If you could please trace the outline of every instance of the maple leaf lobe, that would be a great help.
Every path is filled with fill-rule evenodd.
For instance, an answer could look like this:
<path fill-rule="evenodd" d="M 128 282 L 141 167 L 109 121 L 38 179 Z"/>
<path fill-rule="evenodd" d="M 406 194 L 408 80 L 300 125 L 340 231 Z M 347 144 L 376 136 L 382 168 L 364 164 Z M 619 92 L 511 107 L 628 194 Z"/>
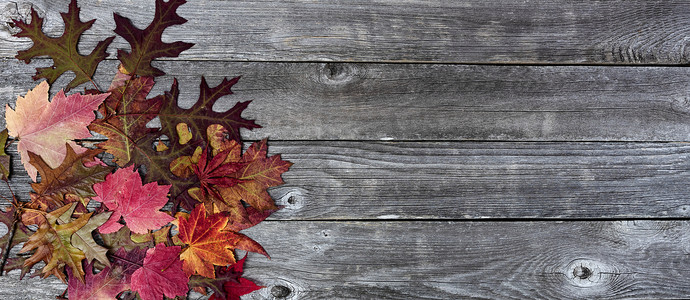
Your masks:
<path fill-rule="evenodd" d="M 181 247 L 177 246 L 166 247 L 162 242 L 153 248 L 148 249 L 142 267 L 133 272 L 131 279 L 131 286 L 132 290 L 138 292 L 143 300 L 157 300 L 162 299 L 164 295 L 170 298 L 187 295 L 188 289 L 188 278 L 182 269 L 182 263 L 179 258 Z"/>
<path fill-rule="evenodd" d="M 123 225 L 117 222 L 123 217 L 128 227 L 135 233 L 145 233 L 149 230 L 158 229 L 175 219 L 164 212 L 158 211 L 169 201 L 167 196 L 170 185 L 159 185 L 154 182 L 143 185 L 139 174 L 132 166 L 126 168 L 122 168 L 107 176 L 104 182 L 98 183 L 93 186 L 97 194 L 92 200 L 104 203 L 108 209 L 114 211 L 109 220 L 98 229 L 102 233 L 110 233 L 118 231 Z"/>
<path fill-rule="evenodd" d="M 197 273 L 202 276 L 211 278 L 215 277 L 213 265 L 227 265 L 235 262 L 233 249 L 239 240 L 239 236 L 232 232 L 225 232 L 221 231 L 227 226 L 228 218 L 220 214 L 207 215 L 202 205 L 197 205 L 195 209 L 188 215 L 184 214 L 178 214 L 178 227 L 179 233 L 177 237 L 183 243 L 190 245 L 181 253 L 180 258 L 183 262 L 183 270 L 189 275 Z"/>
<path fill-rule="evenodd" d="M 217 267 L 217 273 L 221 276 L 229 279 L 222 282 L 222 289 L 217 288 L 211 288 L 214 290 L 214 294 L 208 300 L 240 300 L 240 296 L 248 294 L 256 290 L 258 290 L 265 287 L 257 285 L 252 281 L 242 277 L 244 264 L 246 259 L 246 254 L 245 257 L 228 267 Z"/>

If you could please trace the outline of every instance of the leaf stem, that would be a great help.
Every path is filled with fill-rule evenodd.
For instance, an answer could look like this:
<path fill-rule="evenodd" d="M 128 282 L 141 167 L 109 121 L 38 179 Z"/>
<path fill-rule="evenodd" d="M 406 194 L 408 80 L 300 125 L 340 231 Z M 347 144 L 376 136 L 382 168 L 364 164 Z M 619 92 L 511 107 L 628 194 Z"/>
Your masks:
<path fill-rule="evenodd" d="M 14 193 L 13 193 L 12 189 L 7 180 L 4 180 L 12 196 L 12 200 L 11 203 L 15 210 L 13 216 L 13 220 L 10 228 L 8 228 L 9 234 L 6 246 L 3 253 L 2 258 L 0 261 L 0 276 L 2 276 L 4 272 L 4 268 L 8 259 L 10 251 L 12 247 L 12 241 L 16 232 L 17 222 L 20 216 L 20 211 L 18 208 L 19 203 L 18 203 Z"/>
<path fill-rule="evenodd" d="M 15 218 L 14 218 L 10 229 L 9 227 L 9 236 L 7 244 L 4 250 L 2 258 L 0 262 L 0 276 L 2 276 L 4 272 L 4 268 L 8 258 L 12 245 L 12 241 L 14 237 L 16 231 L 17 223 L 17 217 L 15 213 Z"/>
<path fill-rule="evenodd" d="M 56 295 L 56 299 L 69 299 L 66 296 L 66 295 L 68 291 L 68 289 L 65 289 L 61 295 L 57 296 Z"/>

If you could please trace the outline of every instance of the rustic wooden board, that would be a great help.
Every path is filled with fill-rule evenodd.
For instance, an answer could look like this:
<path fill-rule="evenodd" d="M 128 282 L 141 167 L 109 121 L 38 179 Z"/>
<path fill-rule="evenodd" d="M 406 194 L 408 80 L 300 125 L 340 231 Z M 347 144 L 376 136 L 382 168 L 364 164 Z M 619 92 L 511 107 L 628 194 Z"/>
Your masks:
<path fill-rule="evenodd" d="M 690 2 L 677 0 L 583 1 L 553 0 L 522 1 L 328 0 L 252 1 L 196 0 L 182 6 L 179 13 L 190 21 L 165 31 L 164 41 L 181 40 L 198 44 L 177 58 L 154 63 L 170 75 L 158 79 L 154 94 L 169 87 L 173 77 L 180 79 L 182 107 L 191 106 L 196 99 L 200 74 L 213 86 L 226 76 L 243 75 L 234 96 L 226 97 L 215 108 L 225 110 L 237 101 L 254 100 L 244 115 L 265 127 L 241 133 L 249 141 L 269 137 L 270 151 L 296 163 L 284 177 L 287 184 L 269 191 L 284 209 L 245 233 L 262 244 L 272 256 L 272 260 L 250 253 L 245 275 L 268 287 L 242 299 L 650 299 L 687 298 L 690 293 L 690 205 L 687 200 L 690 147 L 689 61 Z M 12 58 L 18 50 L 29 48 L 31 42 L 13 37 L 6 21 L 27 15 L 32 4 L 42 16 L 48 13 L 45 28 L 52 35 L 59 35 L 63 28 L 58 12 L 66 10 L 68 0 L 21 0 L 0 2 L 0 106 L 10 103 L 37 83 L 31 80 L 35 67 L 51 65 L 50 59 L 37 59 L 29 66 Z M 82 40 L 81 49 L 90 50 L 95 42 L 113 34 L 112 9 L 144 26 L 153 16 L 153 1 L 79 0 L 83 19 L 100 19 Z M 0 299 L 54 299 L 66 286 L 55 279 L 17 281 L 17 272 L 0 278 Z M 29 181 L 14 150 L 12 186 L 21 199 L 28 199 Z M 107 88 L 117 65 L 113 55 L 97 71 L 96 83 Z M 108 52 L 128 45 L 118 36 Z M 62 77 L 54 86 L 63 86 L 72 78 Z M 0 184 L 0 195 L 8 195 L 8 189 Z M 190 299 L 206 299 L 195 293 Z"/>
<path fill-rule="evenodd" d="M 217 85 L 224 76 L 243 76 L 234 89 L 235 95 L 226 97 L 215 107 L 219 110 L 229 109 L 237 101 L 254 100 L 244 115 L 258 121 L 264 128 L 242 133 L 247 139 L 302 140 L 468 140 L 577 141 L 690 141 L 690 105 L 688 101 L 690 74 L 689 68 L 646 67 L 499 66 L 457 65 L 274 63 L 179 62 L 158 63 L 170 76 L 159 79 L 155 89 L 159 92 L 170 87 L 173 76 L 179 79 L 181 92 L 180 102 L 183 107 L 190 107 L 198 97 L 200 75 L 206 75 L 210 85 Z M 0 60 L 0 105 L 13 102 L 35 84 L 31 79 L 35 67 L 50 65 L 49 59 L 28 65 L 14 59 Z M 96 79 L 105 90 L 113 76 L 116 62 L 110 61 L 101 65 Z M 54 86 L 62 87 L 71 79 L 64 75 Z"/>
<path fill-rule="evenodd" d="M 690 216 L 690 204 L 687 200 L 690 190 L 687 180 L 690 170 L 690 145 L 685 143 L 518 143 L 437 142 L 433 143 L 409 142 L 343 142 L 269 141 L 271 154 L 282 153 L 283 158 L 296 164 L 283 177 L 287 184 L 271 190 L 271 194 L 284 208 L 271 218 L 280 220 L 407 219 L 515 219 L 546 218 L 559 220 L 589 218 L 684 218 Z M 13 151 L 14 158 L 12 186 L 21 199 L 27 200 L 31 182 L 20 164 L 18 155 Z M 0 184 L 0 195 L 9 195 L 8 188 Z"/>
<path fill-rule="evenodd" d="M 690 221 L 568 222 L 275 222 L 268 221 L 244 232 L 263 245 L 272 257 L 271 261 L 260 255 L 249 254 L 244 275 L 268 287 L 250 295 L 244 299 L 596 299 L 658 299 L 681 298 L 690 294 L 690 265 L 689 254 Z M 0 278 L 0 298 L 19 299 L 30 290 L 36 293 L 31 299 L 51 299 L 65 288 L 54 279 L 17 284 L 15 275 Z"/>
<path fill-rule="evenodd" d="M 499 0 L 425 1 L 421 0 L 399 1 L 386 0 L 378 1 L 361 0 L 353 1 L 241 1 L 203 0 L 183 5 L 179 11 L 189 22 L 166 31 L 165 39 L 193 42 L 198 45 L 182 54 L 181 59 L 252 61 L 358 61 L 485 63 L 687 64 L 690 60 L 688 48 L 690 3 L 686 1 L 643 0 L 625 1 L 570 1 L 566 0 L 512 1 Z M 134 20 L 135 24 L 144 27 L 153 17 L 153 0 L 145 1 L 104 0 L 100 1 L 80 1 L 83 19 L 99 19 L 83 41 L 83 49 L 91 49 L 97 40 L 113 35 L 112 10 Z M 58 11 L 66 11 L 69 0 L 23 0 L 0 3 L 0 57 L 12 57 L 16 50 L 28 47 L 31 43 L 11 36 L 12 31 L 4 24 L 12 19 L 28 15 L 31 4 L 43 15 L 48 14 L 45 30 L 55 36 L 63 31 Z M 118 38 L 111 47 L 111 55 L 116 49 L 128 47 L 122 38 Z"/>

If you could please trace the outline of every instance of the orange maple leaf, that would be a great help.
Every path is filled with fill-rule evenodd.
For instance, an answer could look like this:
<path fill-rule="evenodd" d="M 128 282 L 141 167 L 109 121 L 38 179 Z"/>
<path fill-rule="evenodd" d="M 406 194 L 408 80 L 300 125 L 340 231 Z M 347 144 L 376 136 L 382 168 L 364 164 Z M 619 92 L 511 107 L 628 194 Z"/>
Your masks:
<path fill-rule="evenodd" d="M 177 222 L 179 233 L 175 238 L 181 242 L 188 245 L 179 256 L 183 263 L 183 269 L 188 276 L 196 274 L 210 278 L 215 278 L 214 265 L 225 266 L 236 262 L 233 250 L 236 248 L 266 254 L 265 250 L 257 243 L 246 236 L 235 232 L 222 230 L 226 227 L 228 221 L 228 217 L 221 213 L 207 215 L 202 203 L 198 204 L 190 214 L 180 213 L 177 216 Z M 248 243 L 252 246 L 247 247 Z"/>

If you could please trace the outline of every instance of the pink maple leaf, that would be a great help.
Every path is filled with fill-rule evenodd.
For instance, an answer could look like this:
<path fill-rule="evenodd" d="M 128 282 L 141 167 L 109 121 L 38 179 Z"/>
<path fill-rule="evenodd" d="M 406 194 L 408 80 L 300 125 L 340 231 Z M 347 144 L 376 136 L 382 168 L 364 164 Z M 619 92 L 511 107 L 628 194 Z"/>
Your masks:
<path fill-rule="evenodd" d="M 109 210 L 113 211 L 111 217 L 98 229 L 102 233 L 112 233 L 124 226 L 118 222 L 121 216 L 132 232 L 141 234 L 146 233 L 150 230 L 156 230 L 174 220 L 171 216 L 159 210 L 167 203 L 170 185 L 159 185 L 154 182 L 143 185 L 141 178 L 133 165 L 126 168 L 122 168 L 107 176 L 104 182 L 96 183 L 93 187 L 97 195 L 93 200 L 104 203 Z"/>
<path fill-rule="evenodd" d="M 160 300 L 165 296 L 169 298 L 173 298 L 186 295 L 188 291 L 188 279 L 182 268 L 182 261 L 179 260 L 179 255 L 181 250 L 181 246 L 166 247 L 162 242 L 154 248 L 148 249 L 144 261 L 143 266 L 135 271 L 132 275 L 131 280 L 131 286 L 132 290 L 138 292 L 142 300 Z"/>
<path fill-rule="evenodd" d="M 95 118 L 94 110 L 107 98 L 110 93 L 91 95 L 72 94 L 68 96 L 61 90 L 54 96 L 52 101 L 48 102 L 49 94 L 49 86 L 47 82 L 43 81 L 23 97 L 18 97 L 14 110 L 6 104 L 6 122 L 9 134 L 19 140 L 17 147 L 23 164 L 32 180 L 36 181 L 37 171 L 35 167 L 29 163 L 28 151 L 38 154 L 51 168 L 57 168 L 62 162 L 66 155 L 65 143 L 69 143 L 78 154 L 86 150 L 76 144 L 73 140 L 92 137 L 87 127 Z"/>

